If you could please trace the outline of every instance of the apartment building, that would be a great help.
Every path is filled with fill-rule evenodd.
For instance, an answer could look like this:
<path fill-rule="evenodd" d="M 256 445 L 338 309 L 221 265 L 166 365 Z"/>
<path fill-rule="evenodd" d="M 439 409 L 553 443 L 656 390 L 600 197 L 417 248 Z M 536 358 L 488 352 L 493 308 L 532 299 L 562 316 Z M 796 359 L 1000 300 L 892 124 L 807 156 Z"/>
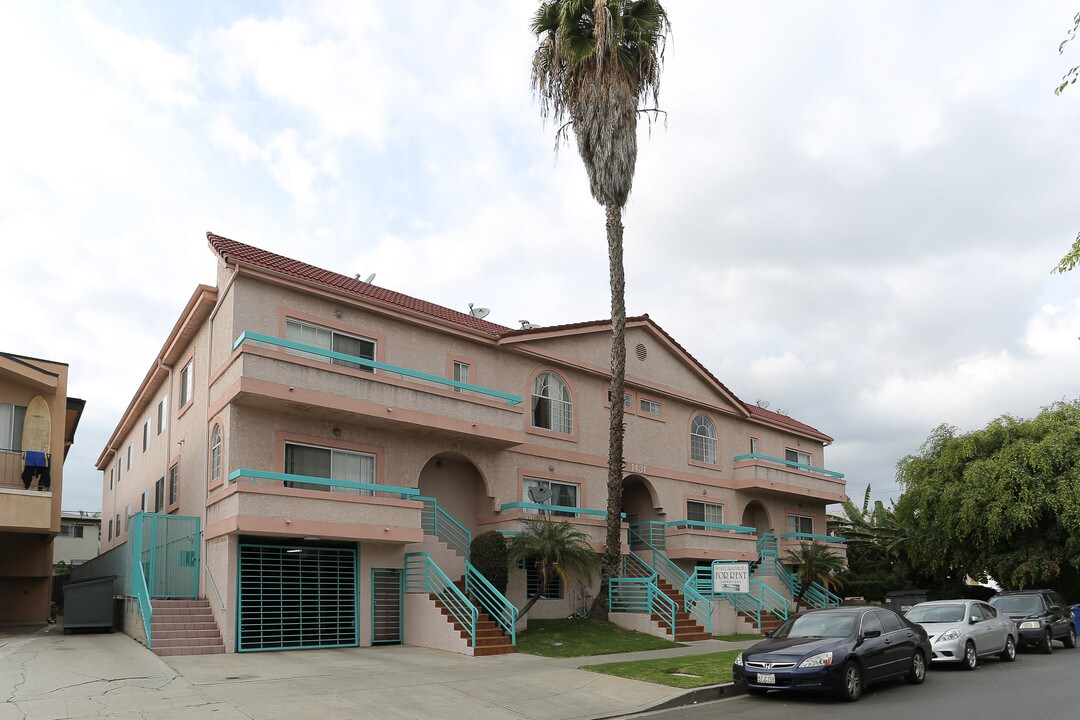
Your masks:
<path fill-rule="evenodd" d="M 63 463 L 74 438 L 85 403 L 81 400 L 67 397 L 68 369 L 66 364 L 0 351 L 0 551 L 0 623 L 44 623 L 50 616 L 54 539 L 61 528 L 61 501 L 63 489 Z M 25 451 L 39 450 L 37 438 L 48 438 L 43 467 L 36 467 Z M 24 441 L 26 427 L 35 435 L 35 442 Z M 33 469 L 27 474 L 28 462 Z"/>
<path fill-rule="evenodd" d="M 217 285 L 196 288 L 96 462 L 103 475 L 102 549 L 123 547 L 141 513 L 196 518 L 197 549 L 172 560 L 195 573 L 198 597 L 206 599 L 227 651 L 368 645 L 395 641 L 458 650 L 454 633 L 431 600 L 443 581 L 468 580 L 467 540 L 490 529 L 515 534 L 525 516 L 544 511 L 574 524 L 601 550 L 605 528 L 610 322 L 513 329 L 209 233 L 217 268 Z M 843 475 L 824 469 L 829 435 L 785 415 L 743 402 L 647 315 L 627 319 L 625 549 L 645 547 L 689 577 L 716 560 L 759 560 L 761 539 L 772 536 L 781 548 L 814 537 L 844 548 L 825 535 L 825 506 L 845 498 Z M 596 589 L 579 583 L 576 587 L 551 587 L 528 617 L 567 617 Z M 508 601 L 519 608 L 538 580 L 527 566 L 512 573 Z"/>

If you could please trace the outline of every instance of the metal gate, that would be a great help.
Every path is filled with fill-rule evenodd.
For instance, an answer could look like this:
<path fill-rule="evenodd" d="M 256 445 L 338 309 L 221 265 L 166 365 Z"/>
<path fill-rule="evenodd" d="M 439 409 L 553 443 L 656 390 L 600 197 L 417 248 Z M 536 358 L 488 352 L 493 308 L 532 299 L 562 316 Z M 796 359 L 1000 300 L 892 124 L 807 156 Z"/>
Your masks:
<path fill-rule="evenodd" d="M 402 642 L 402 570 L 395 568 L 372 568 L 372 644 L 389 644 Z"/>
<path fill-rule="evenodd" d="M 198 597 L 200 521 L 198 517 L 147 513 L 141 512 L 132 516 L 131 545 L 134 561 L 141 563 L 149 597 L 186 599 Z"/>
<path fill-rule="evenodd" d="M 358 646 L 357 552 L 354 548 L 301 547 L 278 545 L 241 544 L 239 561 L 237 650 L 245 651 Z"/>

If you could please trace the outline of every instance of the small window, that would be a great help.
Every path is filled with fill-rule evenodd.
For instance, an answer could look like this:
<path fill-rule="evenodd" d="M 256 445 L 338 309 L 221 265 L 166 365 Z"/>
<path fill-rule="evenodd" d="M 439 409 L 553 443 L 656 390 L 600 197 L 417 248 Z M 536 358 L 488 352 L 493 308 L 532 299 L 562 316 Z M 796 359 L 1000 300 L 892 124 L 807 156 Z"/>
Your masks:
<path fill-rule="evenodd" d="M 118 458 L 116 468 L 116 475 L 117 485 L 121 481 L 123 466 L 122 459 Z"/>
<path fill-rule="evenodd" d="M 168 488 L 169 504 L 174 506 L 177 502 L 178 494 L 178 465 L 172 465 L 169 470 L 169 486 Z"/>
<path fill-rule="evenodd" d="M 111 490 L 114 486 L 114 469 L 110 468 L 109 473 L 109 487 Z"/>
<path fill-rule="evenodd" d="M 453 365 L 454 375 L 454 380 L 461 383 L 470 384 L 470 365 L 459 361 L 454 361 Z M 467 394 L 468 392 L 465 388 L 454 387 L 455 392 L 463 394 Z"/>
<path fill-rule="evenodd" d="M 642 413 L 657 416 L 662 415 L 662 404 L 659 402 L 642 398 L 640 401 L 640 409 Z"/>
<path fill-rule="evenodd" d="M 813 518 L 808 516 L 788 515 L 788 533 L 813 534 Z"/>
<path fill-rule="evenodd" d="M 754 437 L 749 437 L 749 454 L 757 454 L 758 450 L 758 439 Z"/>
<path fill-rule="evenodd" d="M 532 423 L 534 427 L 543 428 L 566 434 L 572 434 L 572 402 L 569 388 L 561 377 L 552 372 L 542 372 L 534 379 L 532 391 Z"/>
<path fill-rule="evenodd" d="M 375 484 L 376 479 L 376 456 L 372 454 L 355 452 L 297 444 L 287 443 L 285 447 L 285 473 L 289 474 L 359 483 Z M 369 496 L 375 494 L 372 490 L 356 488 L 340 487 L 311 483 L 287 481 L 285 486 L 301 489 Z"/>
<path fill-rule="evenodd" d="M 113 534 L 113 520 L 109 518 L 108 525 L 108 531 L 107 540 L 111 541 Z"/>
<path fill-rule="evenodd" d="M 12 404 L 0 403 L 0 449 L 20 450 L 22 442 L 22 431 L 25 419 L 26 407 Z"/>
<path fill-rule="evenodd" d="M 129 444 L 127 451 L 127 468 L 130 472 L 133 462 L 133 444 Z"/>
<path fill-rule="evenodd" d="M 218 480 L 221 476 L 222 454 L 222 433 L 220 425 L 215 425 L 213 430 L 211 444 L 211 480 Z"/>
<path fill-rule="evenodd" d="M 524 501 L 540 504 L 574 508 L 578 507 L 578 485 L 528 477 L 525 477 L 523 482 L 524 488 Z M 551 516 L 572 517 L 577 513 L 565 511 L 551 511 Z M 535 513 L 540 510 L 530 510 Z"/>
<path fill-rule="evenodd" d="M 691 428 L 691 458 L 695 461 L 710 464 L 717 464 L 717 440 L 716 429 L 710 418 L 704 415 L 699 415 L 694 418 Z"/>
<path fill-rule="evenodd" d="M 154 512 L 159 513 L 164 509 L 165 491 L 165 478 L 161 477 L 155 484 L 155 491 Z"/>
<path fill-rule="evenodd" d="M 374 361 L 376 354 L 376 343 L 372 340 L 349 335 L 333 330 L 292 319 L 286 319 L 286 339 L 305 345 L 362 359 Z M 323 355 L 295 350 L 288 350 L 289 353 L 332 364 L 368 372 L 375 372 L 373 367 L 337 358 L 329 358 Z"/>
<path fill-rule="evenodd" d="M 142 450 L 145 454 L 149 446 L 150 438 L 150 420 L 146 420 L 143 425 L 142 442 Z"/>
<path fill-rule="evenodd" d="M 540 574 L 534 562 L 529 562 L 527 569 L 527 587 L 526 589 L 527 597 L 531 598 L 537 593 L 540 587 Z M 555 572 L 554 576 L 549 578 L 547 586 L 544 591 L 542 597 L 546 599 L 563 599 L 563 584 L 559 575 Z"/>
<path fill-rule="evenodd" d="M 623 403 L 624 409 L 632 409 L 632 398 L 630 393 L 624 393 Z M 607 394 L 607 400 L 610 405 L 613 395 L 613 391 L 610 389 L 608 389 Z"/>
<path fill-rule="evenodd" d="M 723 524 L 723 505 L 697 501 L 687 501 L 687 519 L 691 521 L 719 524 Z"/>
<path fill-rule="evenodd" d="M 167 424 L 167 395 L 159 401 L 157 408 L 157 433 L 159 436 Z"/>
<path fill-rule="evenodd" d="M 193 398 L 193 361 L 189 361 L 181 371 L 180 380 L 180 404 L 181 408 L 185 407 Z"/>
<path fill-rule="evenodd" d="M 786 460 L 789 462 L 796 463 L 809 466 L 811 463 L 811 455 L 808 453 L 788 448 L 786 451 Z"/>
<path fill-rule="evenodd" d="M 146 512 L 147 506 L 147 492 L 143 491 L 141 494 L 140 512 Z"/>

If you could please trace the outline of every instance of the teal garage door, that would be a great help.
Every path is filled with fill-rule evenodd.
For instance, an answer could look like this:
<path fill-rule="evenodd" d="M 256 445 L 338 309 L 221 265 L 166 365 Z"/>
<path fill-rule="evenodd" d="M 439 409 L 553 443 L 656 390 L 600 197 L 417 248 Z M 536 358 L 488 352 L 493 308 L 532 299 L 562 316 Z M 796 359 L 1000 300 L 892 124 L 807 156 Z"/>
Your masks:
<path fill-rule="evenodd" d="M 359 645 L 358 626 L 357 560 L 355 548 L 301 547 L 279 545 L 241 544 L 239 561 L 237 651 L 284 650 L 289 649 L 346 647 Z"/>

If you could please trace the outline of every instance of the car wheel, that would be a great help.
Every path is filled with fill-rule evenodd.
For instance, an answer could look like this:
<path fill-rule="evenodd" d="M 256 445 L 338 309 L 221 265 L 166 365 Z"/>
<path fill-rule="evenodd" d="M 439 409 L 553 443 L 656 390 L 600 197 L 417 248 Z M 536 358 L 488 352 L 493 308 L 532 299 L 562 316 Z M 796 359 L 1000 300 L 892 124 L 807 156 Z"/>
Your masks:
<path fill-rule="evenodd" d="M 965 646 L 964 654 L 962 664 L 963 669 L 968 671 L 976 669 L 978 658 L 975 646 L 972 641 L 968 641 Z"/>
<path fill-rule="evenodd" d="M 1070 625 L 1068 633 L 1062 641 L 1065 648 L 1072 649 L 1076 647 L 1076 631 L 1074 627 Z"/>
<path fill-rule="evenodd" d="M 747 694 L 755 696 L 761 696 L 766 694 L 767 690 L 761 688 L 749 687 L 749 685 L 746 689 Z"/>
<path fill-rule="evenodd" d="M 1009 662 L 1013 661 L 1016 656 L 1016 646 L 1012 636 L 1008 634 L 1005 647 L 999 656 L 1001 660 Z"/>
<path fill-rule="evenodd" d="M 1038 646 L 1041 653 L 1044 654 L 1052 654 L 1052 638 L 1050 630 L 1046 629 L 1042 638 Z"/>
<path fill-rule="evenodd" d="M 840 692 L 840 696 L 844 701 L 851 702 L 855 702 L 861 697 L 864 688 L 863 683 L 863 674 L 859 665 L 853 661 L 848 661 L 843 668 L 843 684 Z"/>
<path fill-rule="evenodd" d="M 926 677 L 926 661 L 921 651 L 916 651 L 913 656 L 910 670 L 905 679 L 910 684 L 920 684 L 924 682 Z"/>

